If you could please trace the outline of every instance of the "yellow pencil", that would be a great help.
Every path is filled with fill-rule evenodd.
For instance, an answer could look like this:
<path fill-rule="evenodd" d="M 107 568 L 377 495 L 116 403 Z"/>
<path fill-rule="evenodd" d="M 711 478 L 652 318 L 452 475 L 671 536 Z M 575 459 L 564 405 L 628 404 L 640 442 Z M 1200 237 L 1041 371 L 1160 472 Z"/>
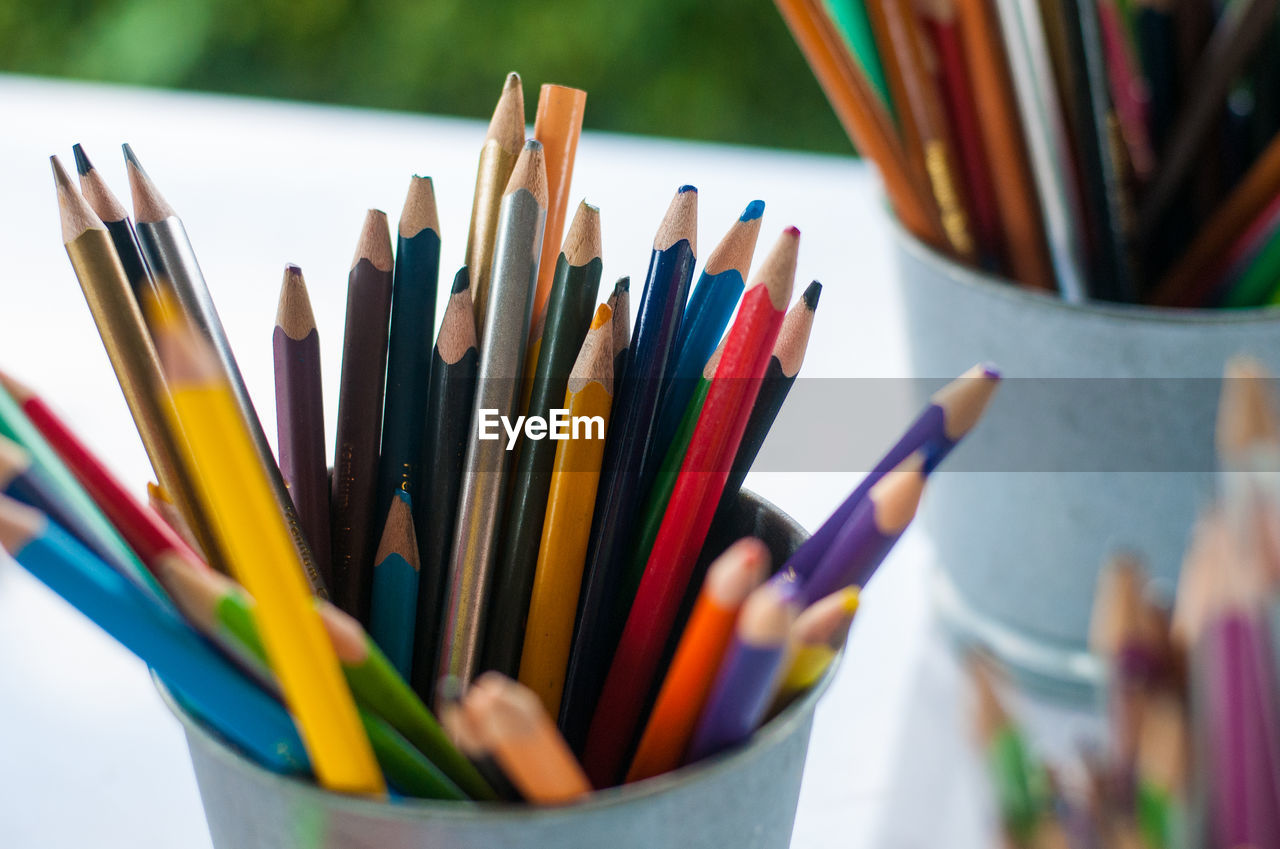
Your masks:
<path fill-rule="evenodd" d="M 314 605 L 297 551 L 273 495 L 267 473 L 259 461 L 229 385 L 208 343 L 185 324 L 171 304 L 151 304 L 159 351 L 173 397 L 172 428 L 186 433 L 188 474 L 196 481 L 197 496 L 213 520 L 215 535 L 226 554 L 235 577 L 258 602 L 257 622 L 271 666 L 279 678 L 286 704 L 296 720 L 320 785 L 335 791 L 383 795 L 386 788 L 333 650 Z"/>
<path fill-rule="evenodd" d="M 561 441 L 557 446 L 519 669 L 519 680 L 536 693 L 551 717 L 558 714 L 563 687 L 605 441 L 604 434 L 588 427 L 583 437 Z M 605 303 L 598 307 L 570 376 L 565 403 L 571 423 L 577 417 L 601 417 L 607 430 L 612 400 L 613 350 L 612 310 Z"/>

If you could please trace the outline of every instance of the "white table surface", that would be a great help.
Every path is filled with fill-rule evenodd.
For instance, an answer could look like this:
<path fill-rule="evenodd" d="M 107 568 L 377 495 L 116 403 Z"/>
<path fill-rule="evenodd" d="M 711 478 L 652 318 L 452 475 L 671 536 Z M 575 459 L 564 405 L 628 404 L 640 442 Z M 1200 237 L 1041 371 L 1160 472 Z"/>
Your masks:
<path fill-rule="evenodd" d="M 127 140 L 186 223 L 262 420 L 274 422 L 270 340 L 282 267 L 287 260 L 303 266 L 321 331 L 331 443 L 347 273 L 364 209 L 376 205 L 396 217 L 411 173 L 433 176 L 442 220 L 444 280 L 461 261 L 483 122 L 0 76 L 0 242 L 5 260 L 0 328 L 0 365 L 38 388 L 128 483 L 142 492 L 149 468 L 61 244 L 47 156 L 56 152 L 70 168 L 70 145 L 79 141 L 122 199 L 128 196 L 118 144 Z M 203 815 L 180 728 L 158 699 L 142 664 L 5 558 L 0 564 L 0 847 L 208 847 Z M 844 666 L 818 711 L 795 830 L 795 847 L 986 846 L 987 803 L 982 772 L 969 749 L 963 687 L 930 614 L 926 581 L 931 552 L 925 539 L 910 531 L 865 594 Z M 907 374 L 898 300 L 871 172 L 853 159 L 586 132 L 579 147 L 572 199 L 585 197 L 602 208 L 605 289 L 621 273 L 642 281 L 655 227 L 677 185 L 690 181 L 700 189 L 699 255 L 704 257 L 747 201 L 758 196 L 767 202 L 760 251 L 789 223 L 803 231 L 797 290 L 812 277 L 826 284 L 803 375 L 897 377 Z M 753 475 L 747 483 L 812 529 L 857 481 L 853 473 Z"/>

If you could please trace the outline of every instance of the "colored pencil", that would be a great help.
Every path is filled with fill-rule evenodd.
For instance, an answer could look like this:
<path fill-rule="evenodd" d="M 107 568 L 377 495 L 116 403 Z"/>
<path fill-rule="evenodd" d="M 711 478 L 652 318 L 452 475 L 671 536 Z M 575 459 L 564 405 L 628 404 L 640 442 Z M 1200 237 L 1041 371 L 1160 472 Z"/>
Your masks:
<path fill-rule="evenodd" d="M 925 174 L 938 209 L 942 226 L 952 253 L 965 261 L 973 261 L 976 257 L 967 198 L 960 178 L 957 155 L 934 76 L 927 63 L 922 25 L 916 12 L 908 0 L 871 0 L 868 9 L 880 9 L 884 19 L 886 44 L 891 45 L 901 76 L 901 99 L 895 96 L 895 103 L 901 110 L 899 123 L 906 126 L 906 115 L 918 136 Z"/>
<path fill-rule="evenodd" d="M 611 664 L 590 726 L 583 763 L 596 783 L 616 782 L 624 768 L 627 750 L 639 729 L 640 713 L 663 672 L 658 666 L 677 614 L 743 434 L 782 323 L 793 285 L 800 233 L 793 226 L 784 231 L 760 267 L 754 282 L 745 292 L 700 417 Z"/>
<path fill-rule="evenodd" d="M 470 295 L 468 270 L 464 267 L 456 273 L 433 352 L 429 378 L 428 404 L 422 451 L 423 467 L 431 472 L 425 479 L 419 508 L 414 514 L 421 563 L 412 682 L 415 690 L 424 701 L 433 704 L 448 568 L 476 386 L 478 358 L 473 306 Z"/>
<path fill-rule="evenodd" d="M 863 72 L 874 87 L 880 102 L 892 116 L 893 106 L 879 52 L 864 3 L 860 0 L 828 0 L 827 5 L 835 22 Z"/>
<path fill-rule="evenodd" d="M 132 417 L 156 476 L 194 527 L 216 566 L 223 567 L 221 554 L 211 540 L 206 521 L 194 513 L 194 490 L 180 472 L 181 434 L 168 431 L 165 420 L 170 403 L 154 345 L 108 232 L 72 183 L 56 157 L 51 158 L 57 190 L 63 242 Z M 19 436 L 13 436 L 30 451 L 36 450 Z M 94 510 L 82 500 L 80 506 Z M 37 453 L 37 465 L 43 465 Z"/>
<path fill-rule="evenodd" d="M 693 186 L 682 186 L 676 193 L 657 231 L 633 337 L 621 377 L 615 384 L 614 407 L 602 465 L 574 637 L 559 715 L 559 726 L 576 750 L 580 747 L 621 629 L 621 613 L 630 601 L 620 597 L 621 582 L 636 520 L 636 506 L 648 484 L 643 478 L 656 421 L 662 385 L 672 362 L 695 260 L 697 192 Z"/>
<path fill-rule="evenodd" d="M 702 713 L 723 657 L 732 637 L 739 610 L 746 598 L 760 584 L 768 570 L 769 552 L 758 540 L 749 538 L 737 542 L 717 558 L 709 570 L 687 627 L 683 630 L 678 647 L 648 719 L 626 777 L 627 782 L 639 781 L 677 768 L 682 761 L 698 718 Z"/>
<path fill-rule="evenodd" d="M 1004 47 L 999 38 L 999 24 L 989 0 L 957 0 L 958 22 L 978 114 L 983 117 L 979 124 L 988 161 L 991 165 L 997 204 L 1003 229 L 1009 270 L 1014 279 L 1025 286 L 1048 290 L 1056 288 L 1046 243 L 1041 211 L 1037 203 L 1021 127 L 1008 73 Z"/>
<path fill-rule="evenodd" d="M 522 440 L 506 511 L 507 517 L 500 544 L 495 583 L 488 614 L 489 622 L 484 643 L 484 668 L 515 677 L 519 672 L 521 654 L 558 442 L 549 439 L 531 440 Z M 568 382 L 592 320 L 601 274 L 599 210 L 583 202 L 579 207 L 556 262 L 555 278 L 546 307 L 544 331 L 532 347 L 539 352 L 526 415 L 548 419 L 553 408 L 565 399 Z"/>
<path fill-rule="evenodd" d="M 900 45 L 893 40 L 889 20 L 892 11 L 888 7 L 893 0 L 864 0 L 864 7 L 874 39 L 880 49 L 880 59 L 888 88 L 889 100 L 894 105 L 892 114 L 897 128 L 897 138 L 916 184 L 925 188 L 930 212 L 942 226 L 944 237 L 949 237 L 941 216 L 937 198 L 925 160 L 922 129 L 918 124 L 917 114 L 911 107 L 907 79 L 909 58 L 899 50 Z M 949 242 L 944 242 L 943 249 L 950 248 Z"/>
<path fill-rule="evenodd" d="M 307 772 L 309 757 L 288 714 L 273 700 L 207 645 L 178 617 L 150 603 L 135 587 L 37 511 L 0 496 L 0 543 L 21 565 L 151 666 L 182 700 L 217 731 L 277 772 Z"/>
<path fill-rule="evenodd" d="M 865 586 L 914 517 L 925 484 L 924 457 L 918 453 L 910 456 L 869 489 L 866 497 L 852 514 L 812 572 L 802 583 L 802 595 L 808 605 L 848 586 Z"/>
<path fill-rule="evenodd" d="M 540 326 L 552 291 L 560 245 L 566 219 L 577 146 L 583 123 L 587 93 L 582 90 L 556 84 L 543 84 L 540 89 L 533 135 L 543 146 L 547 172 L 548 190 L 547 214 L 537 287 L 532 306 L 532 325 Z"/>
<path fill-rule="evenodd" d="M 209 342 L 169 307 L 160 307 L 155 316 L 161 319 L 157 343 L 174 400 L 173 423 L 187 433 L 191 467 L 203 506 L 214 518 L 215 530 L 236 576 L 259 603 L 258 623 L 266 651 L 303 738 L 321 786 L 344 792 L 382 794 L 385 787 L 351 697 L 308 592 L 303 567 L 282 513 L 277 510 L 268 473 L 259 460 L 249 432 L 240 415 L 231 386 Z"/>
<path fill-rule="evenodd" d="M 1232 83 L 1271 30 L 1270 24 L 1277 9 L 1276 0 L 1244 0 L 1226 7 L 1201 55 L 1188 76 L 1189 88 L 1182 100 L 1184 104 L 1172 128 L 1157 172 L 1144 196 L 1139 216 L 1140 234 L 1150 236 L 1165 221 L 1176 192 L 1197 163 L 1204 140 L 1211 132 Z"/>
<path fill-rule="evenodd" d="M 557 445 L 549 486 L 519 666 L 519 680 L 535 692 L 550 715 L 558 714 L 571 645 L 574 622 L 605 443 L 593 430 L 587 438 L 564 440 Z M 564 407 L 570 417 L 600 417 L 607 437 L 613 394 L 613 312 L 607 304 L 598 307 L 566 386 Z"/>
<path fill-rule="evenodd" d="M 919 183 L 896 141 L 897 131 L 890 116 L 848 52 L 841 38 L 821 6 L 821 0 L 774 0 L 777 6 L 855 148 L 874 162 L 880 170 L 891 205 L 906 229 L 933 247 L 941 249 L 947 244 L 946 237 L 925 185 Z"/>
<path fill-rule="evenodd" d="M 155 293 L 155 283 L 143 257 L 134 227 L 124 207 L 95 168 L 79 144 L 74 144 L 73 151 L 81 191 L 85 199 L 107 229 L 119 260 L 137 302 L 141 305 L 147 295 Z"/>
<path fill-rule="evenodd" d="M 746 740 L 760 724 L 769 705 L 778 678 L 787 660 L 791 628 L 799 610 L 798 600 L 779 585 L 767 584 L 754 590 L 743 604 L 732 639 L 727 649 L 690 742 L 687 760 L 694 763 Z"/>
<path fill-rule="evenodd" d="M 396 255 L 394 265 L 385 396 L 374 517 L 380 522 L 387 514 L 395 490 L 404 490 L 418 506 L 423 468 L 421 464 L 421 428 L 426 415 L 428 384 L 423 378 L 430 368 L 437 293 L 441 239 L 432 178 L 414 176 L 411 181 L 398 226 Z"/>
<path fill-rule="evenodd" d="M 378 210 L 368 210 L 348 277 L 347 304 L 330 500 L 330 521 L 333 580 L 332 593 L 335 604 L 364 623 L 368 623 L 375 536 L 376 487 L 392 293 L 393 260 L 386 214 Z"/>
<path fill-rule="evenodd" d="M 870 489 L 887 473 L 917 451 L 924 452 L 926 474 L 935 469 L 980 420 L 1000 380 L 1000 373 L 990 366 L 976 365 L 938 391 L 901 437 L 877 463 L 873 469 L 831 515 L 789 558 L 784 568 L 804 579 L 810 575 Z"/>
<path fill-rule="evenodd" d="M 275 382 L 279 466 L 316 565 L 326 586 L 333 585 L 331 553 L 329 479 L 326 456 L 319 334 L 301 269 L 295 265 L 287 265 L 284 273 L 272 341 Z"/>
<path fill-rule="evenodd" d="M 1218 206 L 1155 289 L 1148 300 L 1155 305 L 1190 305 L 1189 293 L 1193 293 L 1206 272 L 1228 247 L 1234 238 L 1264 211 L 1280 190 L 1280 136 L 1270 142 L 1235 188 Z"/>
<path fill-rule="evenodd" d="M 471 288 L 478 338 L 483 339 L 496 237 L 502 203 L 507 185 L 525 142 L 524 100 L 520 76 L 511 72 L 506 78 L 503 89 L 490 122 L 480 154 L 465 256 L 471 279 Z"/>
<path fill-rule="evenodd" d="M 1045 777 L 1030 755 L 1025 738 L 1004 709 L 996 692 L 993 674 L 986 659 L 973 658 L 968 665 L 977 699 L 976 721 L 978 738 L 984 749 L 988 768 L 991 775 L 1000 817 L 1006 834 L 1018 845 L 1026 845 L 1036 828 L 1045 804 Z"/>
<path fill-rule="evenodd" d="M 575 801 L 591 793 L 592 788 L 568 745 L 534 693 L 526 687 L 497 673 L 489 672 L 482 676 L 466 695 L 464 709 L 483 746 L 489 749 L 513 784 L 529 802 L 539 805 L 558 805 Z"/>
<path fill-rule="evenodd" d="M 1280 233 L 1273 231 L 1234 283 L 1222 294 L 1220 305 L 1224 307 L 1235 308 L 1258 306 L 1270 301 L 1280 278 Z"/>
<path fill-rule="evenodd" d="M 1144 184 L 1151 176 L 1155 166 L 1155 157 L 1148 131 L 1148 104 L 1150 98 L 1145 80 L 1139 69 L 1122 11 L 1115 0 L 1102 0 L 1097 6 L 1108 85 L 1121 140 L 1124 144 L 1135 179 Z"/>
<path fill-rule="evenodd" d="M 814 603 L 801 612 L 792 628 L 790 637 L 793 650 L 779 684 L 771 713 L 783 707 L 797 696 L 813 687 L 828 670 L 844 644 L 860 599 L 859 590 L 855 587 L 845 587 Z"/>
<path fill-rule="evenodd" d="M 606 302 L 612 312 L 612 326 L 614 359 L 613 375 L 614 385 L 618 384 L 624 375 L 631 338 L 631 316 L 629 295 L 630 279 L 627 275 L 617 279 L 613 291 Z"/>
<path fill-rule="evenodd" d="M 513 802 L 522 800 L 522 796 L 512 784 L 494 758 L 485 738 L 464 709 L 463 700 L 465 692 L 461 683 L 455 676 L 443 676 L 436 689 L 436 711 L 450 740 L 469 760 L 494 790 L 499 800 Z"/>
<path fill-rule="evenodd" d="M 1143 838 L 1153 847 L 1173 847 L 1178 834 L 1185 833 L 1187 828 L 1186 793 L 1187 776 L 1190 766 L 1190 742 L 1188 738 L 1186 711 L 1178 698 L 1170 693 L 1158 691 L 1148 695 L 1142 708 L 1137 768 L 1138 776 L 1137 805 Z"/>
<path fill-rule="evenodd" d="M 537 277 L 547 198 L 546 173 L 541 144 L 531 139 L 526 144 L 504 193 L 495 242 L 489 300 L 481 342 L 477 386 L 467 449 L 450 561 L 438 671 L 439 675 L 452 674 L 467 683 L 479 670 L 486 611 L 492 583 L 498 531 L 502 521 L 503 500 L 510 473 L 510 456 L 501 438 L 480 440 L 480 411 L 496 411 L 497 417 L 515 418 L 528 331 L 529 307 Z"/>
<path fill-rule="evenodd" d="M 164 280 L 165 293 L 171 293 L 177 307 L 212 346 L 218 358 L 218 363 L 233 391 L 240 417 L 249 433 L 260 465 L 266 470 L 276 508 L 285 520 L 313 593 L 326 598 L 327 591 L 296 516 L 291 499 L 235 359 L 221 321 L 182 221 L 158 190 L 127 143 L 123 148 L 131 191 L 138 239 L 148 266 L 157 281 Z M 214 521 L 208 516 L 197 517 L 188 511 L 188 490 L 157 469 L 158 480 L 186 516 L 215 565 L 227 558 L 216 544 L 208 527 Z M 154 335 L 156 329 L 148 314 L 146 323 Z"/>
<path fill-rule="evenodd" d="M 388 510 L 385 526 L 374 561 L 370 633 L 402 676 L 410 675 L 413 655 L 420 566 L 419 553 L 413 522 L 412 499 L 406 490 L 397 489 Z"/>
<path fill-rule="evenodd" d="M 661 461 L 672 442 L 705 365 L 722 337 L 744 288 L 754 253 L 764 208 L 763 201 L 753 200 L 708 257 L 683 314 L 674 363 L 660 406 L 660 415 L 654 440 L 656 460 Z"/>
<path fill-rule="evenodd" d="M 148 500 L 148 505 L 192 550 L 207 561 L 207 557 L 186 520 L 168 498 L 162 487 L 153 482 L 148 482 L 147 486 Z"/>
<path fill-rule="evenodd" d="M 1085 245 L 1073 212 L 1080 202 L 1071 195 L 1076 185 L 1070 179 L 1072 163 L 1049 55 L 1040 8 L 1036 0 L 996 0 L 996 15 L 1001 24 L 1013 91 L 1018 104 L 1030 172 L 1040 204 L 1046 241 L 1058 286 L 1064 298 L 1070 301 L 1082 301 L 1088 294 L 1085 276 Z"/>

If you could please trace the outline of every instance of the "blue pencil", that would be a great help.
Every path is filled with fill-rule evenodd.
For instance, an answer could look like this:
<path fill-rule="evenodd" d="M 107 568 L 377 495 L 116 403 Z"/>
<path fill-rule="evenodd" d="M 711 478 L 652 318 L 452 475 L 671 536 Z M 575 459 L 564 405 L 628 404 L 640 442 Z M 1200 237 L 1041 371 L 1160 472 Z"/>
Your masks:
<path fill-rule="evenodd" d="M 185 704 L 222 735 L 244 749 L 260 763 L 278 772 L 307 773 L 311 768 L 302 741 L 284 708 L 207 644 L 175 614 L 167 611 L 38 511 L 0 495 L 0 544 L 31 574 L 78 609 L 156 671 Z"/>
<path fill-rule="evenodd" d="M 679 427 L 680 421 L 703 369 L 720 340 L 743 291 L 754 253 L 765 204 L 760 200 L 753 200 L 710 255 L 685 308 L 676 347 L 677 355 L 664 391 L 654 443 L 656 462 L 660 462 Z"/>
<path fill-rule="evenodd" d="M 405 490 L 396 489 L 386 516 L 385 527 L 374 563 L 370 635 L 400 673 L 407 677 L 411 674 L 417 613 L 420 559 L 414 527 L 411 497 Z"/>
<path fill-rule="evenodd" d="M 627 351 L 623 374 L 615 392 L 588 549 L 578 615 L 565 682 L 559 720 L 560 728 L 576 751 L 580 749 L 624 622 L 630 599 L 618 599 L 623 573 L 628 563 L 638 502 L 650 485 L 643 478 L 649 453 L 656 450 L 652 443 L 661 389 L 679 333 L 695 260 L 697 196 L 694 186 L 680 187 L 657 232 L 631 344 Z"/>

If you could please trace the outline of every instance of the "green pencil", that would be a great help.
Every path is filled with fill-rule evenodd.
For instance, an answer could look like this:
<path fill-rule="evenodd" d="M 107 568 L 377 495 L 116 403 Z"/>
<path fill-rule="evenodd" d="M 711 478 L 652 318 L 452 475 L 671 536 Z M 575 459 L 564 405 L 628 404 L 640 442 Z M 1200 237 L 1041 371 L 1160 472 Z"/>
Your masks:
<path fill-rule="evenodd" d="M 896 118 L 895 108 L 890 96 L 883 66 L 863 0 L 827 0 L 828 9 L 849 46 L 856 60 L 867 76 L 891 115 Z"/>

